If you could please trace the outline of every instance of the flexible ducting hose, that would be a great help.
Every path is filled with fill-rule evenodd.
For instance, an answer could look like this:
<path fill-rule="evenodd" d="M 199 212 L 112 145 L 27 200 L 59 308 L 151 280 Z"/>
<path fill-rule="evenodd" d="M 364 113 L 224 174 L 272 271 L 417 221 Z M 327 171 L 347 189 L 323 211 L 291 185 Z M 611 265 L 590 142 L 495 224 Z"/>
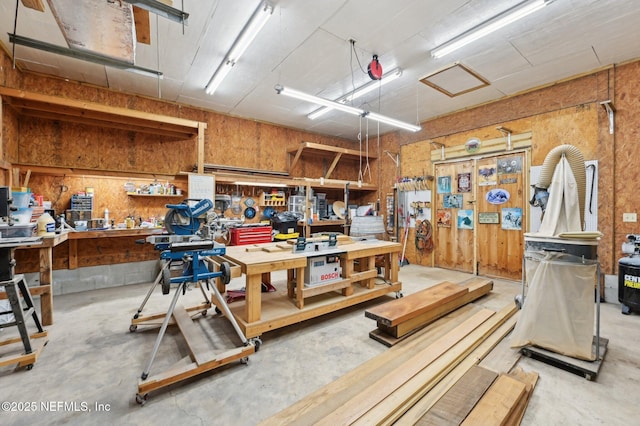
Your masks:
<path fill-rule="evenodd" d="M 584 212 L 586 185 L 586 170 L 583 155 L 579 149 L 574 146 L 568 144 L 564 144 L 552 149 L 547 155 L 543 163 L 541 173 L 536 187 L 546 189 L 550 186 L 556 166 L 564 154 L 567 159 L 577 183 L 578 197 L 580 212 L 581 227 L 584 229 Z"/>

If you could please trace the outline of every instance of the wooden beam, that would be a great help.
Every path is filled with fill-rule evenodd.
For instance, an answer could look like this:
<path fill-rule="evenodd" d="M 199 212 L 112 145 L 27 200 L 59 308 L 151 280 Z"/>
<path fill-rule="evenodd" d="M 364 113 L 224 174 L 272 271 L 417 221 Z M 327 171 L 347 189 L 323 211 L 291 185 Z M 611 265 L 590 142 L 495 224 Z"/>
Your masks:
<path fill-rule="evenodd" d="M 365 317 L 376 320 L 380 324 L 390 327 L 395 326 L 436 308 L 441 305 L 458 298 L 469 292 L 468 289 L 453 283 L 445 281 L 423 290 L 402 298 L 398 299 L 376 306 L 365 311 Z"/>
<path fill-rule="evenodd" d="M 101 104 L 53 96 L 0 86 L 0 94 L 7 102 L 19 105 L 23 108 L 62 113 L 60 119 L 66 115 L 81 117 L 88 117 L 105 121 L 157 129 L 160 134 L 162 130 L 181 132 L 186 136 L 192 136 L 198 133 L 201 122 L 174 117 L 161 115 L 125 108 L 108 106 Z"/>
<path fill-rule="evenodd" d="M 206 123 L 199 122 L 198 126 L 197 143 L 197 157 L 196 161 L 197 167 L 197 174 L 204 174 L 204 165 L 205 151 L 204 147 L 205 143 L 205 136 L 204 134 L 207 127 Z"/>
<path fill-rule="evenodd" d="M 138 7 L 134 5 L 133 8 L 133 13 L 136 36 L 137 42 L 144 44 L 151 45 L 150 25 L 149 16 L 149 11 Z"/>
<path fill-rule="evenodd" d="M 401 338 L 409 334 L 419 328 L 452 311 L 489 293 L 493 287 L 493 281 L 478 279 L 460 287 L 468 290 L 467 292 L 447 302 L 438 304 L 432 308 L 414 317 L 400 323 L 392 327 L 387 327 L 382 324 L 378 323 L 378 328 L 382 331 L 395 338 Z"/>

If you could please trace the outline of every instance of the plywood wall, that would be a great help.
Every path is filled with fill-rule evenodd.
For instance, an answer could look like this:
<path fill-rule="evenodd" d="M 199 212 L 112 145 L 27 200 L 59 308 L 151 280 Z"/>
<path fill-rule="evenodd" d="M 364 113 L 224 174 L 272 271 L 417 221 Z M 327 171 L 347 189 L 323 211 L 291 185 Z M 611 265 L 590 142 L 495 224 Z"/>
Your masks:
<path fill-rule="evenodd" d="M 617 144 L 613 150 L 613 140 L 622 137 L 627 141 L 632 139 L 638 121 L 631 114 L 624 116 L 618 112 L 616 120 L 618 127 L 614 136 L 608 135 L 608 120 L 600 102 L 613 96 L 614 81 L 629 92 L 623 97 L 633 103 L 634 97 L 627 94 L 635 91 L 640 72 L 636 64 L 601 72 L 479 107 L 442 117 L 423 123 L 423 131 L 411 139 L 407 134 L 393 133 L 385 136 L 385 140 L 400 144 L 401 160 L 401 172 L 403 176 L 421 175 L 431 168 L 430 151 L 438 148 L 430 142 L 450 147 L 462 145 L 472 136 L 482 140 L 499 138 L 503 135 L 495 128 L 501 125 L 516 134 L 532 131 L 532 165 L 541 165 L 548 152 L 556 146 L 563 144 L 572 144 L 582 151 L 586 160 L 599 160 L 599 230 L 605 234 L 599 246 L 599 258 L 605 273 L 614 273 L 616 265 L 616 254 L 624 234 L 632 227 L 627 224 L 618 227 L 622 230 L 614 232 L 614 215 L 621 216 L 620 205 L 607 190 L 616 180 L 614 166 L 622 155 Z M 413 252 L 409 244 L 407 252 L 409 261 L 424 264 L 424 256 Z M 622 191 L 629 192 L 629 199 L 635 200 L 635 206 L 640 206 L 637 196 L 630 191 Z M 627 202 L 627 211 L 635 211 L 634 202 Z M 616 85 L 616 99 L 622 95 Z M 629 132 L 619 130 L 629 125 Z M 625 146 L 632 153 L 637 148 Z"/>

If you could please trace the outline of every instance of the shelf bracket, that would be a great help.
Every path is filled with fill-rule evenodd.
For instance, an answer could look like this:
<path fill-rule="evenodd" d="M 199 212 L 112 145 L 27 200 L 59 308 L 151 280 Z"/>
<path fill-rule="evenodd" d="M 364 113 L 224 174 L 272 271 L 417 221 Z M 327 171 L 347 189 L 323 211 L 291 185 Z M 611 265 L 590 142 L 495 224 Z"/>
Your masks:
<path fill-rule="evenodd" d="M 501 132 L 501 133 L 504 137 L 506 133 L 506 144 L 507 142 L 506 149 L 507 151 L 511 151 L 513 149 L 512 146 L 512 142 L 511 138 L 512 132 L 508 129 L 501 126 L 497 126 L 496 129 Z"/>
<path fill-rule="evenodd" d="M 389 151 L 385 150 L 384 152 L 393 160 L 397 169 L 399 166 L 399 154 L 397 153 L 392 153 Z"/>
<path fill-rule="evenodd" d="M 608 116 L 609 124 L 609 133 L 613 135 L 614 133 L 614 114 L 616 110 L 615 109 L 613 105 L 611 100 L 601 101 L 600 103 L 606 111 Z"/>

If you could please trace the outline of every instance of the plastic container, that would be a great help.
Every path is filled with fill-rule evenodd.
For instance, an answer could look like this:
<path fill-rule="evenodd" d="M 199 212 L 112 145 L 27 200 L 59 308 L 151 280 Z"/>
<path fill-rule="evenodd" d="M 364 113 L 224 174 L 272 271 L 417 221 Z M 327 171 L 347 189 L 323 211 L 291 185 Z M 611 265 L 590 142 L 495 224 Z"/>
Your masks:
<path fill-rule="evenodd" d="M 21 208 L 25 208 L 29 207 L 29 203 L 31 198 L 31 193 L 29 192 L 12 192 L 12 197 L 13 201 L 12 204 L 14 207 Z"/>
<path fill-rule="evenodd" d="M 35 224 L 31 224 L 17 225 L 0 224 L 0 235 L 4 238 L 11 238 L 32 237 L 33 235 Z"/>
<path fill-rule="evenodd" d="M 12 219 L 13 217 L 14 224 L 18 225 L 29 224 L 31 221 L 33 210 L 32 208 L 20 208 L 16 211 L 11 213 Z"/>
<path fill-rule="evenodd" d="M 37 236 L 55 236 L 55 219 L 51 215 L 47 213 L 43 213 L 36 222 L 37 232 Z"/>

